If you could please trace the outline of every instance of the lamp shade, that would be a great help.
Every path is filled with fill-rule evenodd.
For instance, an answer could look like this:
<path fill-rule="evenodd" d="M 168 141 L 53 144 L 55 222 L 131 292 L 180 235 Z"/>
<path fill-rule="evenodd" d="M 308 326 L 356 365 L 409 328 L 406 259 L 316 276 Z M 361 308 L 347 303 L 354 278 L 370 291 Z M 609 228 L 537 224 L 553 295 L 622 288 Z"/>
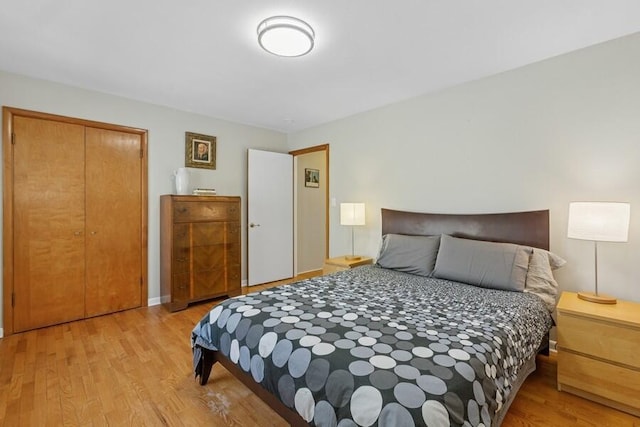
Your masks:
<path fill-rule="evenodd" d="M 354 225 L 365 225 L 365 203 L 340 203 L 340 224 L 353 226 Z"/>
<path fill-rule="evenodd" d="M 576 239 L 609 242 L 626 242 L 628 239 L 628 233 L 630 217 L 630 203 L 608 202 L 571 202 L 569 208 L 568 233 L 568 237 Z"/>

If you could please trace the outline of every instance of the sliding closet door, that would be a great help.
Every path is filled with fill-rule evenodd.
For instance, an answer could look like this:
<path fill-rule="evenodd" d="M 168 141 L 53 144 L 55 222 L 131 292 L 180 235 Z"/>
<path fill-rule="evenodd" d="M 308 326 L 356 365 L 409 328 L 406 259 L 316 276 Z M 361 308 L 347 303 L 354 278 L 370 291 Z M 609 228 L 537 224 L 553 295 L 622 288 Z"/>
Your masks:
<path fill-rule="evenodd" d="M 86 316 L 92 316 L 141 306 L 142 256 L 142 150 L 141 135 L 109 130 L 86 127 L 86 189 L 87 261 Z"/>
<path fill-rule="evenodd" d="M 13 157 L 13 256 L 14 332 L 18 332 L 77 319 L 84 317 L 85 277 L 85 227 L 84 126 L 26 117 L 15 117 L 13 123 L 14 134 Z"/>

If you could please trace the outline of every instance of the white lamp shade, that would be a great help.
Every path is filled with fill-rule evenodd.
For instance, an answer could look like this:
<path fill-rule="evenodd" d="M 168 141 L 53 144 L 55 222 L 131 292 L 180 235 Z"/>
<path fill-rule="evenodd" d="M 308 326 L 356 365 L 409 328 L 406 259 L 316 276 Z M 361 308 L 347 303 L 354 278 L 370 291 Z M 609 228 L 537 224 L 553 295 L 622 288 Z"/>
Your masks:
<path fill-rule="evenodd" d="M 630 203 L 608 202 L 571 202 L 569 208 L 568 233 L 568 237 L 576 239 L 609 242 L 626 242 L 628 239 L 628 233 L 630 217 Z"/>
<path fill-rule="evenodd" d="M 340 225 L 347 225 L 351 226 L 356 225 L 365 225 L 365 203 L 340 203 Z"/>

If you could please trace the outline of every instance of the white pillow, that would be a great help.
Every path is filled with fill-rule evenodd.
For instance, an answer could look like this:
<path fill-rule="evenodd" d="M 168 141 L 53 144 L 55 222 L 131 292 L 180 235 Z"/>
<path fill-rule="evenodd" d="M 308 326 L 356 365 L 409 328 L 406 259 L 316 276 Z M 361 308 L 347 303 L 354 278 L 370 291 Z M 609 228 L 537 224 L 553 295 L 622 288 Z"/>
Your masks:
<path fill-rule="evenodd" d="M 551 252 L 536 248 L 532 248 L 533 251 L 530 257 L 529 267 L 526 278 L 524 291 L 536 295 L 542 299 L 550 312 L 555 310 L 557 294 L 558 294 L 558 285 L 553 276 L 552 270 L 558 269 L 566 264 L 566 261 L 557 255 Z"/>

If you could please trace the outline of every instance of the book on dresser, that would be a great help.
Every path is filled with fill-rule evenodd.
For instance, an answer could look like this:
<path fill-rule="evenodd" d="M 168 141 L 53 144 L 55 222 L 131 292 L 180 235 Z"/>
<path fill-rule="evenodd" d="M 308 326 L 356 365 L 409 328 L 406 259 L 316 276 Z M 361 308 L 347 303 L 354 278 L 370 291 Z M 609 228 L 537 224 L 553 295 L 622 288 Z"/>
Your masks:
<path fill-rule="evenodd" d="M 216 194 L 216 190 L 212 188 L 195 188 L 193 191 L 193 195 L 210 196 L 215 196 Z"/>
<path fill-rule="evenodd" d="M 241 291 L 241 266 L 240 197 L 180 195 L 162 195 L 160 216 L 161 230 L 161 303 L 171 311 L 183 309 L 190 303 L 218 297 L 239 295 Z"/>

